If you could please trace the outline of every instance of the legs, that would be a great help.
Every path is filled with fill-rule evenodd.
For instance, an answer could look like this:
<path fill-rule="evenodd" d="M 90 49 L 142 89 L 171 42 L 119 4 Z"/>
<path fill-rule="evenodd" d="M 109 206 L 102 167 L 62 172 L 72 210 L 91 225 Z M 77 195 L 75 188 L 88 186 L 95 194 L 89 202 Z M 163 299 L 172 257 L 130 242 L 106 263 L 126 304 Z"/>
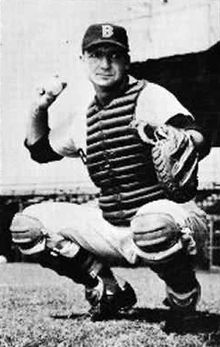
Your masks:
<path fill-rule="evenodd" d="M 195 308 L 199 295 L 199 286 L 195 276 L 192 262 L 195 242 L 191 234 L 183 230 L 187 230 L 195 233 L 205 227 L 200 216 L 187 210 L 180 205 L 167 200 L 160 200 L 148 204 L 141 207 L 131 223 L 131 228 L 117 228 L 104 221 L 99 211 L 93 208 L 89 208 L 67 203 L 44 203 L 30 206 L 23 211 L 22 216 L 27 215 L 33 219 L 31 224 L 25 226 L 19 225 L 18 230 L 22 234 L 20 245 L 23 253 L 30 254 L 38 252 L 41 257 L 41 264 L 50 268 L 62 275 L 68 276 L 78 283 L 84 284 L 86 288 L 86 296 L 92 307 L 95 316 L 105 311 L 108 316 L 110 312 L 116 313 L 118 309 L 133 305 L 137 300 L 131 287 L 126 282 L 120 286 L 109 268 L 102 259 L 117 261 L 126 260 L 134 265 L 138 257 L 145 259 L 147 263 L 165 282 L 167 286 L 167 302 L 173 309 L 182 311 Z M 12 222 L 11 230 L 14 236 L 19 234 L 16 230 L 15 223 Z M 23 248 L 21 243 L 31 242 Z M 24 237 L 27 229 L 29 233 L 28 238 Z M 34 219 L 38 221 L 37 225 L 32 223 Z M 16 236 L 12 237 L 16 243 Z"/>
<path fill-rule="evenodd" d="M 164 302 L 165 304 L 175 311 L 185 312 L 189 312 L 195 309 L 199 299 L 200 299 L 200 286 L 196 278 L 195 272 L 193 268 L 193 261 L 192 257 L 180 251 L 173 258 L 167 262 L 163 264 L 157 265 L 151 265 L 151 269 L 156 272 L 161 279 L 165 281 L 166 285 L 166 298 Z"/>
<path fill-rule="evenodd" d="M 167 290 L 167 297 L 165 302 L 172 310 L 182 312 L 188 312 L 194 310 L 199 299 L 200 295 L 200 286 L 197 280 L 193 266 L 196 250 L 196 233 L 200 232 L 204 234 L 207 226 L 202 215 L 193 212 L 193 208 L 187 210 L 179 204 L 166 200 L 159 200 L 141 207 L 131 223 L 134 242 L 137 248 L 137 252 L 160 278 L 165 281 Z"/>
<path fill-rule="evenodd" d="M 86 289 L 86 298 L 92 306 L 91 312 L 94 319 L 115 313 L 117 310 L 131 306 L 136 302 L 136 296 L 129 284 L 125 282 L 120 285 L 110 269 L 100 256 L 105 255 L 118 259 L 121 251 L 117 249 L 118 241 L 107 237 L 107 240 L 100 235 L 105 231 L 96 218 L 94 211 L 88 211 L 72 204 L 60 203 L 43 203 L 30 206 L 21 213 L 16 214 L 11 224 L 11 228 L 13 240 L 20 248 L 24 254 L 38 254 L 40 264 L 53 270 L 59 274 L 71 278 L 74 282 L 79 283 L 84 285 Z M 101 253 L 99 257 L 89 250 L 96 249 L 96 243 L 98 248 L 97 254 Z M 87 249 L 81 247 L 81 242 Z M 102 231 L 97 231 L 98 227 Z"/>

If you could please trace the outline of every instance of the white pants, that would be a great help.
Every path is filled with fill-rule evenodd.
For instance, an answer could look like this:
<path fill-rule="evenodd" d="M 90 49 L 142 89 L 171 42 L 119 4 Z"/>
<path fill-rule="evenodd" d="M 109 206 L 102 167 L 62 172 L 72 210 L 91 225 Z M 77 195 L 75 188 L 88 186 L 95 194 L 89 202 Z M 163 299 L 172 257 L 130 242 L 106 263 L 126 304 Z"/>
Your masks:
<path fill-rule="evenodd" d="M 23 214 L 31 216 L 39 219 L 44 226 L 48 236 L 45 246 L 67 257 L 72 257 L 76 252 L 80 246 L 93 253 L 114 262 L 125 260 L 131 264 L 135 264 L 139 256 L 137 250 L 137 248 L 133 241 L 132 222 L 130 227 L 120 227 L 114 226 L 103 219 L 101 211 L 96 206 L 92 207 L 87 204 L 81 205 L 63 202 L 43 202 L 43 203 L 32 205 L 24 209 Z M 178 204 L 168 200 L 164 199 L 148 203 L 142 206 L 136 213 L 144 213 L 150 211 L 160 213 L 169 213 L 180 226 L 184 226 L 189 221 L 194 233 L 207 234 L 208 228 L 205 213 L 199 209 L 193 201 L 183 204 Z M 31 253 L 39 251 L 36 247 Z"/>

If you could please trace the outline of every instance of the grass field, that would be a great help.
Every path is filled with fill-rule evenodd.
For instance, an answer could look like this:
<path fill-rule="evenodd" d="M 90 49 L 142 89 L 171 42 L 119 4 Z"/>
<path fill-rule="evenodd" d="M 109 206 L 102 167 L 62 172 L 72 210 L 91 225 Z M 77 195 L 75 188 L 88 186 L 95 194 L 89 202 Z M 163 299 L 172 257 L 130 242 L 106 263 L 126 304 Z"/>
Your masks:
<path fill-rule="evenodd" d="M 181 331 L 174 331 L 167 332 L 165 322 L 170 313 L 162 303 L 164 296 L 164 284 L 148 268 L 129 269 L 115 268 L 116 273 L 126 278 L 135 287 L 138 297 L 138 302 L 132 311 L 105 322 L 91 322 L 86 313 L 89 305 L 85 302 L 83 287 L 73 283 L 65 277 L 60 277 L 51 271 L 41 268 L 38 264 L 18 263 L 13 263 L 0 266 L 0 347 L 7 347 L 71 347 L 131 347 L 150 346 L 154 347 L 173 346 L 220 346 L 220 272 L 199 272 L 198 277 L 202 285 L 202 298 L 198 308 L 198 316 L 193 318 L 185 324 Z"/>

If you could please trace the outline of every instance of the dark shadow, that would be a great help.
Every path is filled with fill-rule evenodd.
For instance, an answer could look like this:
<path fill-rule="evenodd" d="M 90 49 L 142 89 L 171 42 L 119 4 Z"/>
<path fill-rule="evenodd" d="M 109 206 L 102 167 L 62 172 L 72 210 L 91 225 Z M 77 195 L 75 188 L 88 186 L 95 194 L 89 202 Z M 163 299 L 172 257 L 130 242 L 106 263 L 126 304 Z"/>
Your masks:
<path fill-rule="evenodd" d="M 211 314 L 207 312 L 197 312 L 197 313 L 190 317 L 190 316 L 181 320 L 170 315 L 165 322 L 165 324 L 163 330 L 168 333 L 175 332 L 179 334 L 184 334 L 188 333 L 192 334 L 205 333 L 214 333 L 218 332 L 219 335 L 220 333 L 220 315 L 216 314 Z"/>
<path fill-rule="evenodd" d="M 167 309 L 155 309 L 139 308 L 135 308 L 128 312 L 118 314 L 114 319 L 140 320 L 149 323 L 158 323 L 163 325 L 162 328 L 166 333 L 175 332 L 182 334 L 189 333 L 193 334 L 202 333 L 206 333 L 219 332 L 220 337 L 220 314 L 215 314 L 207 312 L 201 312 L 199 311 L 193 314 L 183 318 L 183 316 L 179 315 L 178 316 L 173 314 Z"/>
<path fill-rule="evenodd" d="M 173 314 L 167 309 L 155 309 L 141 308 L 137 307 L 125 312 L 121 312 L 116 315 L 102 319 L 102 321 L 119 320 L 123 320 L 123 319 L 132 321 L 137 320 L 148 323 L 156 323 L 160 324 L 163 331 L 167 333 L 175 332 L 179 334 L 192 333 L 190 334 L 207 333 L 214 333 L 215 338 L 219 338 L 220 342 L 220 314 L 216 314 L 207 312 L 201 312 L 199 311 L 190 316 L 185 317 L 179 316 Z M 90 318 L 88 313 L 54 313 L 49 316 L 56 319 L 81 319 Z"/>

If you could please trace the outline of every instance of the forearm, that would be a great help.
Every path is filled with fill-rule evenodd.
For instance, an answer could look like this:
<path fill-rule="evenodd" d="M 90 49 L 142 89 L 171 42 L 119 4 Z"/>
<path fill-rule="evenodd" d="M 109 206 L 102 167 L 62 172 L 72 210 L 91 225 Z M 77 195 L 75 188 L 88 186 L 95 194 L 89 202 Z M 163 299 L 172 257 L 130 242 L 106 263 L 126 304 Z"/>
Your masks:
<path fill-rule="evenodd" d="M 67 84 L 60 80 L 59 76 L 56 75 L 47 83 L 43 86 L 37 89 L 34 101 L 31 106 L 27 123 L 26 132 L 25 145 L 29 151 L 32 159 L 40 163 L 46 163 L 50 161 L 58 160 L 62 158 L 62 156 L 55 152 L 51 146 L 49 140 L 49 136 L 50 130 L 48 122 L 48 109 L 50 106 L 56 99 L 66 86 Z"/>
<path fill-rule="evenodd" d="M 195 146 L 199 153 L 199 158 L 200 160 L 206 156 L 209 153 L 210 149 L 210 142 L 207 138 L 207 137 L 203 128 L 202 128 L 197 124 L 195 122 L 191 117 L 182 115 L 177 115 L 173 117 L 166 123 L 178 128 L 185 129 L 185 130 L 191 137 Z"/>
<path fill-rule="evenodd" d="M 31 107 L 27 124 L 26 133 L 26 143 L 29 147 L 33 145 L 39 140 L 46 135 L 49 134 L 48 116 L 48 112 L 46 108 L 40 108 L 38 105 L 34 104 Z"/>
<path fill-rule="evenodd" d="M 25 146 L 29 151 L 32 159 L 39 163 L 47 163 L 52 161 L 56 161 L 62 159 L 62 156 L 55 152 L 51 146 L 49 140 L 49 135 L 50 129 L 48 123 L 48 112 L 47 108 L 42 108 L 35 104 L 33 104 L 30 111 L 29 118 L 27 125 L 27 130 L 25 142 Z"/>
<path fill-rule="evenodd" d="M 204 158 L 209 152 L 209 145 L 206 143 L 205 138 L 203 134 L 197 130 L 193 129 L 189 129 L 185 131 L 189 134 L 190 134 L 192 140 L 199 154 L 199 158 L 200 160 Z"/>
<path fill-rule="evenodd" d="M 204 138 L 202 134 L 198 131 L 193 129 L 188 129 L 190 130 L 186 130 L 188 134 L 190 134 L 191 137 L 195 146 L 198 150 L 199 152 L 202 147 L 203 147 L 204 143 Z"/>
<path fill-rule="evenodd" d="M 27 124 L 26 133 L 26 145 L 30 146 L 36 143 L 40 139 L 49 133 L 48 118 L 48 109 L 50 106 L 56 99 L 66 86 L 67 84 L 60 79 L 58 75 L 56 75 L 50 80 L 42 86 L 36 90 L 36 93 L 34 101 L 31 105 Z"/>

